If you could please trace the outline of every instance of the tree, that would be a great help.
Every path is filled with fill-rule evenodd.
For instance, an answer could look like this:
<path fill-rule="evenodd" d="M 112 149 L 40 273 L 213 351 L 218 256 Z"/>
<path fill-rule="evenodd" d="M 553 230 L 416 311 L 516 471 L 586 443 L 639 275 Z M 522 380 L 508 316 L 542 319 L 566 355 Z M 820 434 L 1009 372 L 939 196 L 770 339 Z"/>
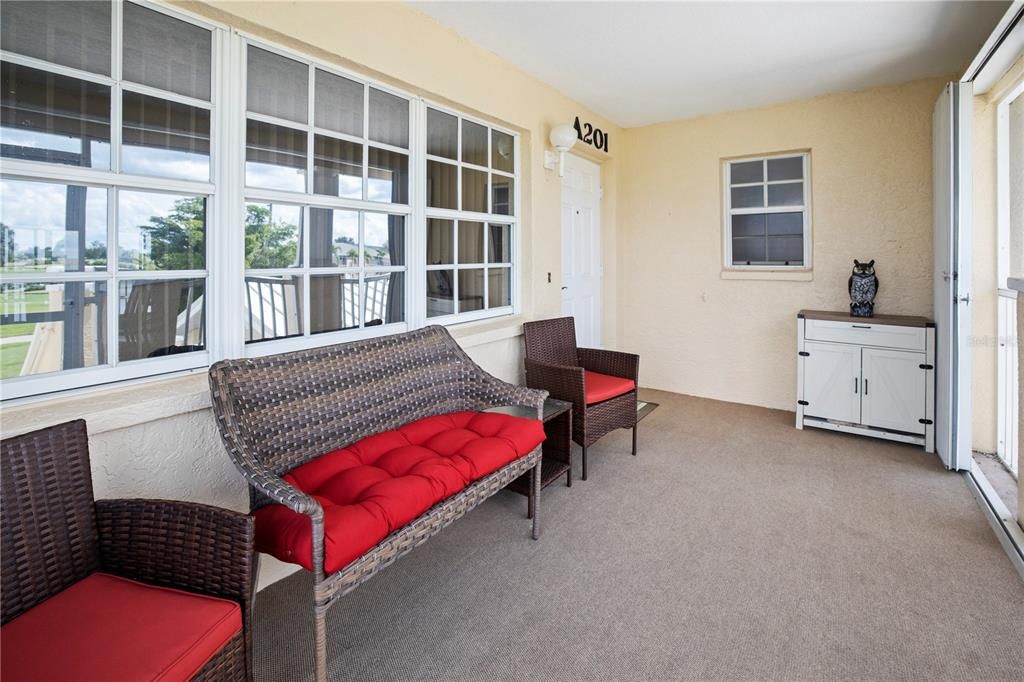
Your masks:
<path fill-rule="evenodd" d="M 148 236 L 149 246 L 148 257 L 152 264 L 144 269 L 178 270 L 190 270 L 205 268 L 205 199 L 196 196 L 177 200 L 169 216 L 151 216 L 149 225 L 138 226 L 141 231 Z"/>
<path fill-rule="evenodd" d="M 274 268 L 289 267 L 297 264 L 298 260 L 297 226 L 280 220 L 273 222 L 269 206 L 260 205 L 247 205 L 245 242 L 246 268 Z"/>

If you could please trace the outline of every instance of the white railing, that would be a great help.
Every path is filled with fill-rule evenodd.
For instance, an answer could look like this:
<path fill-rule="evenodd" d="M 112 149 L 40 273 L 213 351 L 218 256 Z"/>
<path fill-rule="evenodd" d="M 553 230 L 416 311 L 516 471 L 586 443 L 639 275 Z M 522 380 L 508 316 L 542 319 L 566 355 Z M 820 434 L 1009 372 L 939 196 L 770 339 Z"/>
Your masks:
<path fill-rule="evenodd" d="M 997 413 L 998 431 L 997 456 L 1015 477 L 1019 475 L 1018 431 L 1019 427 L 1018 356 L 1017 323 L 1017 291 L 1005 289 L 998 289 L 998 302 Z"/>

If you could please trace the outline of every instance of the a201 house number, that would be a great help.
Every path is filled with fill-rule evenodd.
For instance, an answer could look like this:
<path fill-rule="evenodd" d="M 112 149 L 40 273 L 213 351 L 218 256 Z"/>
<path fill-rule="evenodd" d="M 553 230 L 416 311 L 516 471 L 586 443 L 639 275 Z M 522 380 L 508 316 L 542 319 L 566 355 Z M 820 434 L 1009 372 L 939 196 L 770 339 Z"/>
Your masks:
<path fill-rule="evenodd" d="M 608 152 L 609 136 L 599 128 L 595 128 L 591 123 L 582 123 L 577 115 L 574 124 L 574 128 L 577 133 L 578 139 L 600 150 Z"/>

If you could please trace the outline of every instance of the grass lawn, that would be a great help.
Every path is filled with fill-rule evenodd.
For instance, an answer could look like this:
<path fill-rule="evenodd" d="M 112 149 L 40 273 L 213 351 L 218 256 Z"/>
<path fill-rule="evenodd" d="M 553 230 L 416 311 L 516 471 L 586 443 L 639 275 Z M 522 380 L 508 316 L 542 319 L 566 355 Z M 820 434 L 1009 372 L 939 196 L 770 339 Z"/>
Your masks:
<path fill-rule="evenodd" d="M 24 313 L 46 312 L 49 308 L 48 294 L 45 290 L 28 292 L 16 298 L 13 291 L 4 292 L 0 298 L 0 315 L 12 314 L 16 311 L 21 312 L 16 306 L 24 301 Z M 33 332 L 36 323 L 15 323 L 0 325 L 0 339 L 14 336 L 29 335 Z"/>
<path fill-rule="evenodd" d="M 0 345 L 0 379 L 4 379 L 19 376 L 21 372 L 22 366 L 30 345 L 27 341 L 23 343 L 12 343 Z"/>

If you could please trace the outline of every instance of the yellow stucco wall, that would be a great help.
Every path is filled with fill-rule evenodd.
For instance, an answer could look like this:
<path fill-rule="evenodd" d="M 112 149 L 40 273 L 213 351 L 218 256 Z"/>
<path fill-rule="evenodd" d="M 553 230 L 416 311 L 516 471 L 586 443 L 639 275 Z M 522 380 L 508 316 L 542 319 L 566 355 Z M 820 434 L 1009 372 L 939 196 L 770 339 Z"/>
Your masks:
<path fill-rule="evenodd" d="M 626 154 L 621 168 L 619 229 L 621 298 L 620 344 L 640 353 L 643 385 L 722 400 L 793 410 L 796 398 L 796 312 L 802 308 L 843 310 L 848 306 L 847 280 L 854 258 L 875 260 L 881 284 L 876 307 L 878 313 L 932 315 L 932 107 L 945 81 L 934 78 L 898 86 L 835 94 L 772 106 L 626 130 Z M 720 163 L 722 158 L 810 148 L 812 157 L 813 281 L 738 280 L 722 278 L 722 212 Z"/>

